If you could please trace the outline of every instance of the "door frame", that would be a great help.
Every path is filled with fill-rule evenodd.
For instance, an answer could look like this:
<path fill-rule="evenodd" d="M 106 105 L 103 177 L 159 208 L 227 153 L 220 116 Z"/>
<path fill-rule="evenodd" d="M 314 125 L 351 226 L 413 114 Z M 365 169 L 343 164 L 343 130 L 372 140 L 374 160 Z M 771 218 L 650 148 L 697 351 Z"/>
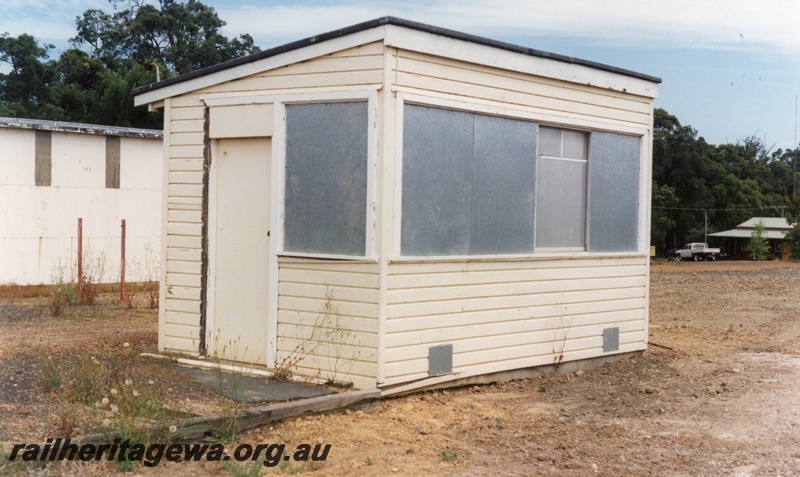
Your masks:
<path fill-rule="evenodd" d="M 210 140 L 210 152 L 212 160 L 210 161 L 208 187 L 208 222 L 206 231 L 208 268 L 205 286 L 206 290 L 206 317 L 204 329 L 200 331 L 205 335 L 206 353 L 210 357 L 216 346 L 216 335 L 213 331 L 218 323 L 215 314 L 216 296 L 217 218 L 217 194 L 219 190 L 218 175 L 219 139 L 228 140 L 237 138 L 216 138 Z M 271 139 L 273 152 L 270 158 L 270 235 L 268 255 L 267 314 L 267 333 L 265 345 L 266 366 L 270 368 L 274 366 L 276 357 L 277 331 L 278 266 L 276 241 L 274 232 L 277 228 L 279 223 L 274 213 L 276 197 L 276 165 L 274 150 L 276 137 L 274 135 L 261 137 Z"/>
<path fill-rule="evenodd" d="M 315 254 L 307 256 L 300 254 L 284 254 L 283 249 L 283 220 L 286 138 L 285 105 L 293 103 L 365 100 L 369 103 L 368 139 L 367 226 L 366 260 L 374 259 L 378 248 L 378 235 L 375 230 L 378 199 L 377 185 L 380 174 L 378 166 L 378 92 L 379 88 L 306 93 L 264 94 L 245 96 L 222 97 L 218 96 L 201 97 L 208 111 L 209 122 L 214 108 L 241 107 L 260 105 L 272 105 L 272 121 L 269 132 L 255 132 L 258 128 L 252 130 L 252 123 L 260 119 L 246 113 L 236 117 L 238 125 L 251 124 L 251 132 L 242 133 L 240 137 L 271 137 L 272 147 L 270 182 L 270 226 L 268 302 L 266 358 L 269 367 L 275 366 L 277 355 L 278 320 L 278 294 L 279 255 L 292 255 L 320 259 L 331 258 L 340 259 L 344 257 Z M 205 322 L 200 332 L 205 338 L 206 350 L 212 350 L 215 344 L 212 331 L 216 323 L 214 312 L 216 290 L 214 281 L 216 249 L 217 175 L 218 139 L 236 138 L 233 134 L 210 138 L 208 130 L 214 128 L 209 127 L 206 132 L 211 158 L 208 174 L 208 222 L 206 232 L 208 259 L 206 280 L 202 285 L 206 291 L 205 310 Z"/>

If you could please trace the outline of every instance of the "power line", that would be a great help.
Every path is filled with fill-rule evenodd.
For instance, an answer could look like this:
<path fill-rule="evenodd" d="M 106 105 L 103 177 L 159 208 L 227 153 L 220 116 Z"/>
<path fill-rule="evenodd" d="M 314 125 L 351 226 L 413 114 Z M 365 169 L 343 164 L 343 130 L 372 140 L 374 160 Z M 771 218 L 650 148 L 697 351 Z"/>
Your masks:
<path fill-rule="evenodd" d="M 763 210 L 780 209 L 784 209 L 788 206 L 770 206 L 758 208 L 698 208 L 680 207 L 650 206 L 654 209 L 673 210 L 702 211 L 750 211 Z"/>

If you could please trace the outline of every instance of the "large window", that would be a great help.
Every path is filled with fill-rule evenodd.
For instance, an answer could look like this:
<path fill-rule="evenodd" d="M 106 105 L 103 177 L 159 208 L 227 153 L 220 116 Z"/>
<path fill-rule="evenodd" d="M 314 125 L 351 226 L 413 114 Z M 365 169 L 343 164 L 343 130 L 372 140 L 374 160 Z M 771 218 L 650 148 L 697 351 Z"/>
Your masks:
<path fill-rule="evenodd" d="M 536 234 L 536 248 L 584 249 L 586 232 L 587 150 L 588 134 L 584 132 L 544 127 L 539 127 L 539 134 Z"/>
<path fill-rule="evenodd" d="M 591 157 L 589 164 L 590 175 L 589 230 L 589 251 L 596 252 L 637 251 L 638 243 L 640 173 L 640 137 L 604 132 L 592 132 L 590 145 Z"/>
<path fill-rule="evenodd" d="M 405 105 L 403 125 L 401 255 L 409 256 L 495 255 L 566 251 L 625 252 L 638 250 L 639 211 L 640 137 L 607 132 L 583 131 L 539 125 L 533 122 L 416 105 Z"/>
<path fill-rule="evenodd" d="M 291 104 L 286 106 L 286 156 L 284 210 L 284 250 L 290 252 L 351 256 L 364 256 L 366 252 L 367 165 L 368 159 L 368 107 L 366 101 L 352 102 L 305 104 Z"/>
<path fill-rule="evenodd" d="M 406 105 L 404 114 L 401 253 L 408 256 L 463 255 L 529 253 L 533 252 L 535 161 L 532 153 L 536 147 L 536 123 L 413 105 Z"/>

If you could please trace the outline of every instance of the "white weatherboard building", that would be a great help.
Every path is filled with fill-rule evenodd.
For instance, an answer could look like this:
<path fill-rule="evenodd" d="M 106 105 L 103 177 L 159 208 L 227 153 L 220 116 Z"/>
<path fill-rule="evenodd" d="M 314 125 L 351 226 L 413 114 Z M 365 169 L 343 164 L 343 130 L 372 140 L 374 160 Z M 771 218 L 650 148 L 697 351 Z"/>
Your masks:
<path fill-rule="evenodd" d="M 160 350 L 193 355 L 207 354 L 272 367 L 306 350 L 294 373 L 353 381 L 357 387 L 379 387 L 388 392 L 508 371 L 643 350 L 648 345 L 648 245 L 653 109 L 659 78 L 385 16 L 135 90 L 137 104 L 165 112 L 164 271 L 159 333 Z"/>
<path fill-rule="evenodd" d="M 156 267 L 159 261 L 161 222 L 161 186 L 163 147 L 161 131 L 10 118 L 0 118 L 0 212 L 0 284 L 49 284 L 53 278 L 67 280 L 76 276 L 78 217 L 83 219 L 84 255 L 93 262 L 87 265 L 97 271 L 98 260 L 105 263 L 104 283 L 119 280 L 121 220 L 126 219 L 127 236 L 126 251 L 128 280 L 137 280 L 135 262 L 145 267 L 146 250 L 150 248 Z"/>

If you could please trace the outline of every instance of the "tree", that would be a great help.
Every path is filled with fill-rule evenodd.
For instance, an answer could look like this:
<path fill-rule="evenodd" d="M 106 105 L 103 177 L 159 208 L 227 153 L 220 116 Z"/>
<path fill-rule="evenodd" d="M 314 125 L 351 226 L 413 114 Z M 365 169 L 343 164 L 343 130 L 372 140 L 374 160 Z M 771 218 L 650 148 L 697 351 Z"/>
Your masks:
<path fill-rule="evenodd" d="M 790 246 L 790 258 L 794 261 L 800 261 L 800 196 L 793 191 L 792 194 L 787 193 L 784 197 L 786 207 L 786 214 L 787 222 L 792 225 L 792 229 L 784 236 L 784 244 Z M 794 155 L 798 152 L 794 150 Z"/>
<path fill-rule="evenodd" d="M 748 250 L 750 251 L 751 255 L 754 260 L 765 260 L 769 252 L 769 246 L 764 224 L 759 220 L 751 234 L 748 244 Z"/>
<path fill-rule="evenodd" d="M 800 200 L 793 201 L 788 196 L 793 184 L 792 169 L 795 151 L 773 151 L 754 136 L 739 140 L 736 144 L 710 145 L 690 126 L 681 124 L 679 119 L 658 107 L 654 112 L 653 175 L 652 245 L 665 246 L 668 240 L 673 247 L 688 242 L 696 242 L 703 233 L 706 216 L 710 232 L 734 228 L 738 224 L 756 215 L 765 215 L 762 210 L 775 207 L 775 213 L 785 196 L 787 203 L 797 203 L 798 215 L 800 215 Z M 676 199 L 668 205 L 662 203 L 664 187 L 668 187 Z M 674 209 L 661 209 L 657 207 L 674 207 Z"/>
<path fill-rule="evenodd" d="M 77 35 L 70 40 L 75 47 L 88 46 L 91 57 L 100 60 L 110 69 L 116 69 L 126 58 L 124 32 L 120 25 L 117 25 L 114 16 L 97 9 L 85 10 L 82 16 L 76 18 Z"/>
<path fill-rule="evenodd" d="M 56 77 L 55 63 L 47 61 L 48 51 L 54 47 L 48 44 L 42 45 L 31 35 L 22 34 L 15 38 L 5 33 L 0 36 L 0 62 L 6 63 L 12 68 L 8 74 L 0 74 L 0 114 L 13 117 L 30 117 L 48 119 L 45 112 L 49 99 L 49 88 Z"/>
<path fill-rule="evenodd" d="M 795 262 L 800 261 L 800 224 L 795 223 L 790 231 L 785 235 L 784 240 L 784 245 L 790 247 L 790 259 Z"/>
<path fill-rule="evenodd" d="M 250 35 L 241 35 L 237 38 L 230 39 L 219 33 L 225 24 L 214 9 L 196 0 L 159 0 L 157 7 L 142 0 L 109 0 L 115 12 L 111 14 L 98 10 L 88 10 L 76 20 L 77 35 L 71 40 L 77 46 L 88 46 L 93 57 L 100 59 L 113 69 L 119 64 L 158 62 L 165 70 L 180 74 L 185 73 L 259 51 Z"/>
<path fill-rule="evenodd" d="M 679 200 L 674 189 L 666 185 L 660 185 L 653 181 L 652 186 L 652 200 L 651 229 L 651 243 L 660 249 L 662 253 L 668 248 L 668 233 L 675 228 L 676 225 L 672 211 L 667 208 L 678 206 Z"/>
<path fill-rule="evenodd" d="M 130 90 L 156 81 L 156 72 L 145 69 L 151 62 L 158 65 L 164 79 L 258 51 L 248 34 L 230 40 L 219 32 L 224 23 L 213 9 L 196 0 L 161 0 L 154 6 L 147 0 L 108 0 L 112 11 L 89 9 L 76 19 L 76 36 L 71 39 L 74 48 L 64 51 L 57 60 L 48 58 L 53 45 L 41 44 L 31 35 L 23 34 L 15 38 L 5 34 L 0 35 L 0 62 L 10 65 L 10 73 L 0 75 L 0 116 L 69 121 L 128 127 L 161 128 L 161 114 L 134 107 Z"/>

